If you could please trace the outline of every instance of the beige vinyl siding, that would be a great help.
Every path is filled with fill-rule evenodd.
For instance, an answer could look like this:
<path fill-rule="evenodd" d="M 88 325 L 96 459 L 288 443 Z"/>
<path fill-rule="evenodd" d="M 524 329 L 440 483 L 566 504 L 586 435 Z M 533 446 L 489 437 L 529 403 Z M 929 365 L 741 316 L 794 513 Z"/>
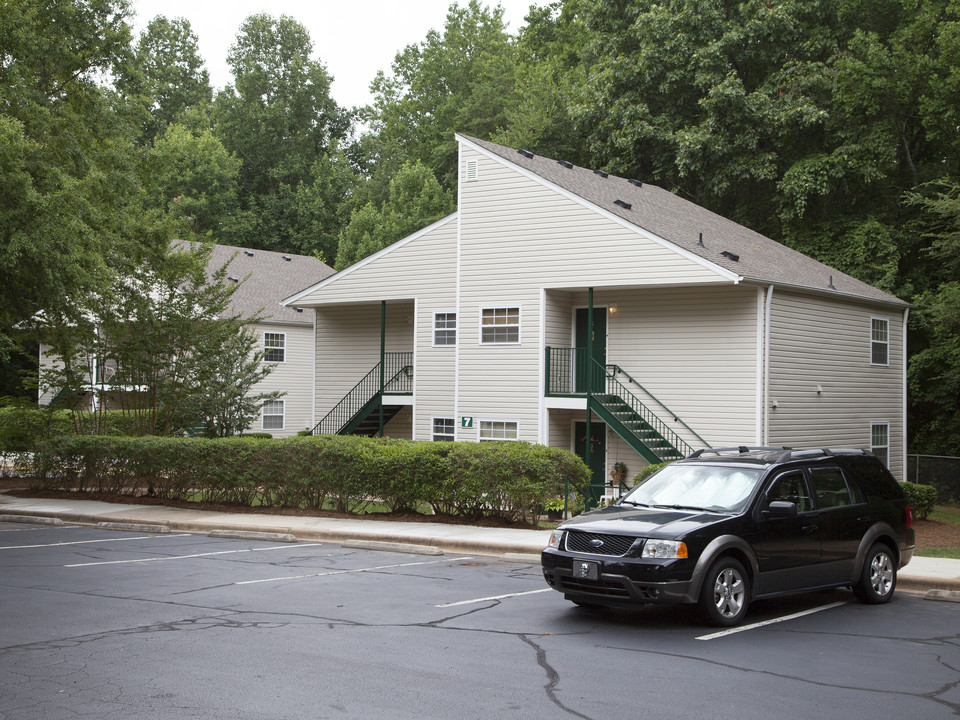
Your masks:
<path fill-rule="evenodd" d="M 380 360 L 380 339 L 381 305 L 378 301 L 360 304 L 321 306 L 316 308 L 316 422 L 320 421 Z M 413 350 L 414 334 L 414 301 L 393 301 L 386 304 L 385 346 L 386 352 L 405 352 Z"/>
<path fill-rule="evenodd" d="M 59 389 L 45 387 L 46 380 L 52 371 L 62 369 L 63 365 L 58 356 L 51 355 L 51 346 L 45 344 L 41 344 L 39 350 L 39 380 L 41 385 L 38 389 L 38 404 L 42 406 L 48 406 L 57 395 Z"/>
<path fill-rule="evenodd" d="M 849 447 L 870 449 L 870 423 L 890 423 L 890 469 L 899 479 L 903 469 L 902 382 L 903 364 L 902 329 L 903 317 L 900 311 L 889 312 L 881 308 L 775 290 L 771 310 L 769 403 L 777 406 L 769 408 L 769 443 L 799 447 Z M 889 366 L 871 365 L 871 316 L 889 319 Z"/>
<path fill-rule="evenodd" d="M 284 403 L 284 428 L 268 430 L 274 437 L 289 437 L 304 429 L 313 428 L 312 408 L 313 354 L 313 327 L 308 325 L 291 325 L 267 323 L 259 323 L 254 328 L 260 350 L 263 350 L 263 333 L 284 333 L 284 363 L 263 363 L 274 368 L 269 375 L 251 388 L 251 394 L 276 391 L 285 393 L 280 398 Z M 247 432 L 262 432 L 262 419 L 259 415 Z M 305 310 L 303 315 L 307 316 L 313 311 Z"/>
<path fill-rule="evenodd" d="M 501 288 L 613 286 L 654 284 L 658 285 L 729 282 L 713 271 L 671 249 L 643 237 L 637 230 L 629 228 L 515 170 L 479 154 L 464 145 L 462 153 L 464 160 L 477 160 L 480 165 L 478 182 L 461 182 L 460 191 L 462 289 L 476 285 Z"/>

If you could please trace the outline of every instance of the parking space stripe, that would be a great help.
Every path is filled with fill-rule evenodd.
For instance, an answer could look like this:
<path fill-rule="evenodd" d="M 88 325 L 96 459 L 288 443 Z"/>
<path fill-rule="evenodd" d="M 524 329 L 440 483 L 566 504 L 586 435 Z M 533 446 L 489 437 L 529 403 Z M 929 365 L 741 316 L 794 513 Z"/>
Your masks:
<path fill-rule="evenodd" d="M 711 640 L 746 631 L 802 617 L 808 615 L 831 609 L 847 604 L 847 601 L 839 601 L 830 604 L 770 620 L 732 628 L 707 635 L 697 637 L 696 640 Z"/>
<path fill-rule="evenodd" d="M 134 559 L 101 561 L 63 565 L 68 568 L 118 564 L 125 564 L 187 559 L 214 556 L 276 550 L 289 550 L 293 547 L 300 548 L 319 546 L 324 543 L 310 543 L 293 546 L 289 544 L 264 548 L 249 548 L 238 550 L 232 550 L 192 554 L 188 555 L 155 557 Z"/>
<path fill-rule="evenodd" d="M 156 539 L 159 537 L 154 535 L 123 538 L 108 538 L 95 540 L 60 542 L 44 544 L 9 546 L 0 546 L 0 550 L 41 548 L 86 544 L 127 541 L 149 539 Z M 179 537 L 185 537 L 191 535 L 188 533 L 181 534 L 165 535 L 164 538 Z"/>
<path fill-rule="evenodd" d="M 343 570 L 327 571 L 323 572 L 261 579 L 235 582 L 234 585 L 247 585 L 260 583 L 273 582 L 330 576 L 349 574 L 408 567 L 429 565 L 473 559 L 469 557 L 457 557 L 431 561 L 424 561 L 385 565 L 362 568 Z"/>
<path fill-rule="evenodd" d="M 440 604 L 433 606 L 439 608 L 443 608 L 484 602 L 494 600 L 506 599 L 506 598 L 550 592 L 553 588 L 545 588 L 536 590 L 512 593 L 500 595 L 453 602 Z"/>

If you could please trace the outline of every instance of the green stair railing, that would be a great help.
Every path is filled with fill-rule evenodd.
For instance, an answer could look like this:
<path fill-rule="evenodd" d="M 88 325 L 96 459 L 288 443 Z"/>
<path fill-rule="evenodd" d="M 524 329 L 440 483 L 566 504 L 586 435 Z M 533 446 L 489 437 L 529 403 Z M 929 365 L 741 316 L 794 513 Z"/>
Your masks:
<path fill-rule="evenodd" d="M 327 414 L 312 430 L 312 434 L 338 434 L 352 422 L 361 412 L 368 411 L 379 404 L 381 389 L 380 363 L 376 364 Z M 384 395 L 412 395 L 413 379 L 413 352 L 408 352 L 384 353 Z"/>

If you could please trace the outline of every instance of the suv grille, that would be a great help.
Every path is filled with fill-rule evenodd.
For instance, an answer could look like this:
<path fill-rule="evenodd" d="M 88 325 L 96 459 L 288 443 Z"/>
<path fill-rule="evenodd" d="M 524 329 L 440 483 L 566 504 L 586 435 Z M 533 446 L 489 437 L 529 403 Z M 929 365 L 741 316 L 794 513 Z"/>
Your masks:
<path fill-rule="evenodd" d="M 566 538 L 566 549 L 569 551 L 611 556 L 624 556 L 637 539 L 629 536 L 589 533 L 580 531 L 568 530 Z"/>

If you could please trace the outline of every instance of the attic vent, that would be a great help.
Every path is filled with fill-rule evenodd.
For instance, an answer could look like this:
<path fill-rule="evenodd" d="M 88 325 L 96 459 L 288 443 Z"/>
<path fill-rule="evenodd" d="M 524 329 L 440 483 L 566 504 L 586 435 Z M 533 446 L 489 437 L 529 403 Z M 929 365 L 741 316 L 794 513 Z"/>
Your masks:
<path fill-rule="evenodd" d="M 517 152 L 527 159 L 532 159 L 534 156 L 534 154 L 526 150 L 519 149 Z"/>
<path fill-rule="evenodd" d="M 228 276 L 228 280 L 233 282 L 238 284 L 239 280 L 237 277 L 232 276 Z"/>
<path fill-rule="evenodd" d="M 293 307 L 293 308 L 296 312 L 301 313 L 303 312 L 303 308 L 297 307 Z"/>
<path fill-rule="evenodd" d="M 593 173 L 598 175 L 603 178 L 607 178 L 608 177 L 608 173 L 604 171 L 600 170 L 593 170 Z"/>
<path fill-rule="evenodd" d="M 248 250 L 244 250 L 244 254 L 250 257 L 254 257 L 254 253 L 252 251 Z"/>
<path fill-rule="evenodd" d="M 639 188 L 643 186 L 643 184 L 641 181 L 634 179 L 629 179 L 629 183 Z"/>
<path fill-rule="evenodd" d="M 479 161 L 474 159 L 465 161 L 465 172 L 464 170 L 465 181 L 472 182 L 478 180 Z"/>
<path fill-rule="evenodd" d="M 565 168 L 569 169 L 573 169 L 574 165 L 571 163 L 567 161 L 558 161 L 558 164 Z"/>
<path fill-rule="evenodd" d="M 629 203 L 618 199 L 614 201 L 615 204 L 628 210 L 632 208 L 632 205 Z"/>
<path fill-rule="evenodd" d="M 283 255 L 282 258 L 283 260 L 287 261 L 291 261 L 292 259 L 291 257 L 287 255 Z"/>
<path fill-rule="evenodd" d="M 739 261 L 739 255 L 730 251 L 724 250 L 721 254 L 726 257 L 734 261 Z"/>

